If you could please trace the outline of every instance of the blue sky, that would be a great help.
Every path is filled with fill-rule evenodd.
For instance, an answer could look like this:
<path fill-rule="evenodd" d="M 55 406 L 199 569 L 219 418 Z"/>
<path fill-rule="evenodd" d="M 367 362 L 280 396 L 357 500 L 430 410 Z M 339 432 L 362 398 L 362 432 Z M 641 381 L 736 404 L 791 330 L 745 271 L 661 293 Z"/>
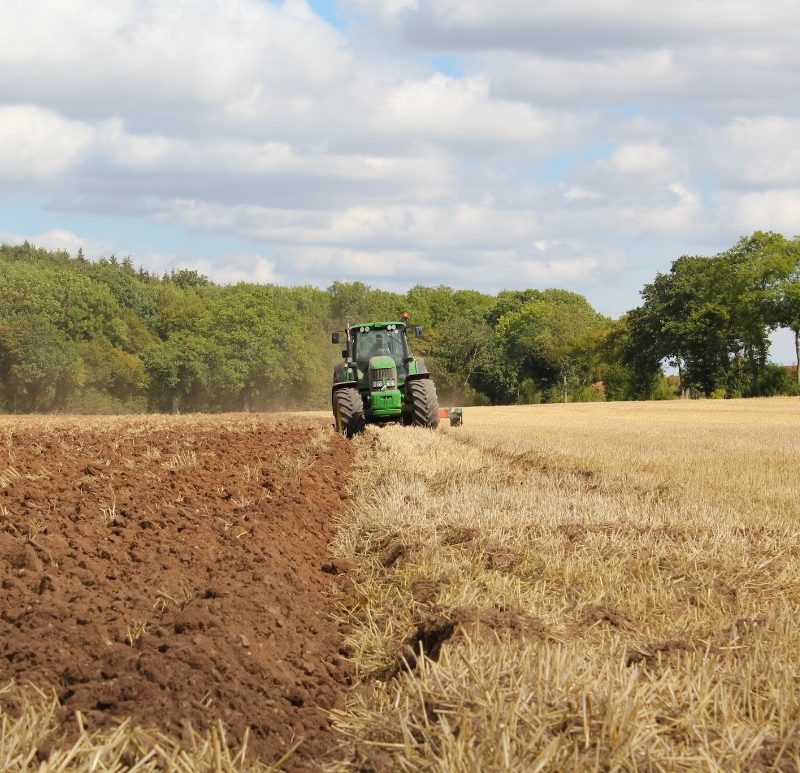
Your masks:
<path fill-rule="evenodd" d="M 338 278 L 396 290 L 441 283 L 493 292 L 506 288 L 562 286 L 585 294 L 600 311 L 615 316 L 638 304 L 640 287 L 682 254 L 715 254 L 756 229 L 800 233 L 800 106 L 795 93 L 800 74 L 800 10 L 781 0 L 677 0 L 667 6 L 623 0 L 569 0 L 530 3 L 519 0 L 227 0 L 110 0 L 99 6 L 86 0 L 6 0 L 0 41 L 0 239 L 83 251 L 90 256 L 127 255 L 153 271 L 191 266 L 224 283 L 245 280 L 326 285 Z M 776 360 L 793 361 L 793 347 L 785 336 L 774 349 Z"/>
<path fill-rule="evenodd" d="M 316 14 L 328 23 L 333 25 L 342 30 L 346 30 L 346 16 L 340 13 L 335 0 L 311 0 L 309 4 Z M 283 2 L 279 1 L 273 4 L 280 6 Z"/>

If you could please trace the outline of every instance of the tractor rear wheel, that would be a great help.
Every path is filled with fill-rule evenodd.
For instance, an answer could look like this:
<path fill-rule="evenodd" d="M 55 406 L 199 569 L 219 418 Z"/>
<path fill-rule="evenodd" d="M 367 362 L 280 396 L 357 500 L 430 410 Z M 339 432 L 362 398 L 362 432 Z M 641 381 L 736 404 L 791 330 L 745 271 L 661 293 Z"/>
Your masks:
<path fill-rule="evenodd" d="M 439 408 L 438 399 L 434 382 L 429 377 L 408 382 L 408 392 L 412 408 L 411 423 L 415 426 L 431 428 L 437 428 L 439 421 Z"/>
<path fill-rule="evenodd" d="M 350 438 L 364 431 L 365 421 L 363 402 L 360 394 L 357 389 L 348 387 L 336 390 L 333 395 L 333 408 L 336 431 Z"/>

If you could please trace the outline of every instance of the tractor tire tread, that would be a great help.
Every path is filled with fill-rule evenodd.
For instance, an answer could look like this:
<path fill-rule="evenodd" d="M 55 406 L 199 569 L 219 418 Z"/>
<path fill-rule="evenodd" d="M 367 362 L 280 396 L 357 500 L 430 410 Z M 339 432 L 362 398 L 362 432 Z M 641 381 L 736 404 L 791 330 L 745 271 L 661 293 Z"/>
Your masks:
<path fill-rule="evenodd" d="M 412 409 L 411 423 L 415 426 L 430 428 L 436 428 L 439 423 L 439 409 L 438 398 L 434 382 L 428 378 L 410 381 L 408 388 Z"/>
<path fill-rule="evenodd" d="M 341 418 L 341 427 L 337 426 L 337 431 L 341 431 L 346 437 L 351 438 L 363 432 L 366 424 L 363 403 L 360 393 L 354 388 L 342 388 L 334 392 L 333 400 L 334 404 L 334 417 L 338 413 Z"/>

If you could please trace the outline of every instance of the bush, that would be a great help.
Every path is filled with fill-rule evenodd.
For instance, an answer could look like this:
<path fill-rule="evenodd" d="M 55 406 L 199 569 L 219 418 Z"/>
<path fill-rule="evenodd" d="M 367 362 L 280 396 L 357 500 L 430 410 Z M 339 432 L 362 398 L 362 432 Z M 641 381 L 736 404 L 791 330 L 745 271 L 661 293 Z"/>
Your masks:
<path fill-rule="evenodd" d="M 600 386 L 590 385 L 577 390 L 570 395 L 570 400 L 577 402 L 604 402 L 606 398 L 604 390 Z"/>
<path fill-rule="evenodd" d="M 67 399 L 64 409 L 66 413 L 82 415 L 112 415 L 145 413 L 147 409 L 147 401 L 145 396 L 133 397 L 125 400 L 119 399 L 104 392 L 89 388 L 85 388 L 74 393 Z"/>
<path fill-rule="evenodd" d="M 671 400 L 680 397 L 680 387 L 676 383 L 678 378 L 659 374 L 653 384 L 650 399 L 655 400 Z"/>
<path fill-rule="evenodd" d="M 527 378 L 520 383 L 517 403 L 522 404 L 538 404 L 543 402 L 543 395 L 533 379 Z M 556 402 L 561 400 L 560 390 L 548 390 L 544 399 L 545 402 Z M 549 399 L 550 392 L 555 392 L 553 399 Z"/>
<path fill-rule="evenodd" d="M 758 391 L 758 396 L 793 395 L 800 395 L 800 385 L 797 381 L 793 369 L 789 369 L 782 365 L 770 364 L 765 367 L 761 374 Z"/>

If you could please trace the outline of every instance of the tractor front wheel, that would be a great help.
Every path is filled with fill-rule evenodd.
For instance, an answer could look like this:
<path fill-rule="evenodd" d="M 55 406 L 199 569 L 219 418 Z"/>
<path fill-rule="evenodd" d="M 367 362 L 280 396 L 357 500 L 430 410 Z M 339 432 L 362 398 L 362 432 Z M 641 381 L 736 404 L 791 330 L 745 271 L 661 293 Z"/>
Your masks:
<path fill-rule="evenodd" d="M 414 426 L 437 428 L 439 421 L 439 408 L 438 399 L 434 382 L 428 378 L 408 382 L 408 395 L 410 399 L 412 409 L 411 422 Z"/>
<path fill-rule="evenodd" d="M 364 431 L 365 421 L 363 402 L 360 394 L 356 388 L 343 388 L 335 391 L 333 395 L 333 408 L 336 431 L 350 438 Z"/>

